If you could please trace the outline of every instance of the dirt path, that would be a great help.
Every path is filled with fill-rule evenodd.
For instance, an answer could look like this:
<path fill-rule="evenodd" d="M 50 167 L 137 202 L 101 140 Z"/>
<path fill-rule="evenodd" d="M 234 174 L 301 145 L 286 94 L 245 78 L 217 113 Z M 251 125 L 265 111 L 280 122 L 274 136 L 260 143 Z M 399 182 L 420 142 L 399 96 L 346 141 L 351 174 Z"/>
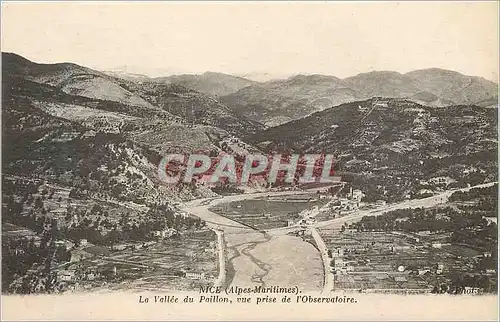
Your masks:
<path fill-rule="evenodd" d="M 466 188 L 456 189 L 445 191 L 439 194 L 430 197 L 419 199 L 413 199 L 397 203 L 391 204 L 381 207 L 369 210 L 357 211 L 342 217 L 316 223 L 314 226 L 318 228 L 323 228 L 323 227 L 340 229 L 341 226 L 345 223 L 351 223 L 359 220 L 364 216 L 377 216 L 389 211 L 407 208 L 417 208 L 421 207 L 426 208 L 432 207 L 441 204 L 446 203 L 449 197 L 456 191 L 468 191 L 474 188 L 482 188 L 494 185 L 496 182 L 490 182 Z"/>

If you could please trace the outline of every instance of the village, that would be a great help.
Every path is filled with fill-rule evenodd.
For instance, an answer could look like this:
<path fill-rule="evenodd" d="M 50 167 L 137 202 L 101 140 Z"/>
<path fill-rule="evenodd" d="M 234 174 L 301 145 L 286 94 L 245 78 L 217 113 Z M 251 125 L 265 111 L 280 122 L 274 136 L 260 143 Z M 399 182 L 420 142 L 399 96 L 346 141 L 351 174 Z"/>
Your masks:
<path fill-rule="evenodd" d="M 124 243 L 115 245 L 110 249 L 90 244 L 85 240 L 81 240 L 78 247 L 70 248 L 71 257 L 69 262 L 63 263 L 53 268 L 61 282 L 59 286 L 59 291 L 107 289 L 126 289 L 135 288 L 156 290 L 161 289 L 169 290 L 173 288 L 183 290 L 187 290 L 212 284 L 218 273 L 217 261 L 218 251 L 215 233 L 207 229 L 203 231 L 188 234 L 169 240 L 171 232 L 163 231 L 158 233 L 158 241 L 151 241 L 140 243 Z"/>
<path fill-rule="evenodd" d="M 22 265 L 17 265 L 19 270 L 26 270 L 25 277 L 11 280 L 12 288 L 25 293 L 41 292 L 48 289 L 52 292 L 81 291 L 98 289 L 127 288 L 129 283 L 151 284 L 150 288 L 179 289 L 192 289 L 200 285 L 209 285 L 218 275 L 218 246 L 216 233 L 204 225 L 202 221 L 183 211 L 172 212 L 166 207 L 154 209 L 130 202 L 120 202 L 109 199 L 103 200 L 96 196 L 82 200 L 73 198 L 71 189 L 38 181 L 13 176 L 8 183 L 14 183 L 25 192 L 24 196 L 14 196 L 2 204 L 15 216 L 3 225 L 3 251 L 22 260 Z M 44 265 L 33 262 L 40 256 L 48 257 Z M 16 269 L 16 262 L 9 263 L 12 269 Z M 151 283 L 160 279 L 163 283 Z"/>
<path fill-rule="evenodd" d="M 456 271 L 463 272 L 465 267 L 468 272 L 474 274 L 474 263 L 481 259 L 492 257 L 491 252 L 480 253 L 470 249 L 440 242 L 443 236 L 430 236 L 425 233 L 413 235 L 409 235 L 396 232 L 389 233 L 375 232 L 359 232 L 349 229 L 339 235 L 330 233 L 329 229 L 323 229 L 319 231 L 329 248 L 330 264 L 330 271 L 334 274 L 336 290 L 360 292 L 395 293 L 408 294 L 438 292 L 435 288 L 450 284 L 450 274 Z M 485 273 L 492 276 L 496 275 L 496 269 L 486 269 Z"/>

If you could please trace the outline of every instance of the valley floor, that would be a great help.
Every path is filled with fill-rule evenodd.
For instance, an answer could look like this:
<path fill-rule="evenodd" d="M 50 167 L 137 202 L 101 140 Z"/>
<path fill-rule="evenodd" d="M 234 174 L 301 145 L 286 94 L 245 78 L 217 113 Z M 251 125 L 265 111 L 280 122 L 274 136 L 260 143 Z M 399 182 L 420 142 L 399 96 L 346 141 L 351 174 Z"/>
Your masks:
<path fill-rule="evenodd" d="M 206 221 L 208 226 L 223 232 L 224 240 L 224 260 L 227 265 L 225 272 L 223 285 L 229 286 L 252 287 L 259 285 L 266 286 L 276 285 L 285 286 L 298 286 L 305 291 L 319 291 L 323 289 L 327 292 L 346 288 L 351 289 L 356 283 L 350 282 L 338 276 L 334 279 L 329 262 L 333 259 L 331 254 L 326 255 L 327 249 L 318 250 L 318 244 L 324 244 L 320 238 L 326 239 L 330 243 L 331 238 L 339 238 L 340 229 L 345 224 L 357 222 L 364 216 L 373 216 L 380 215 L 390 210 L 421 207 L 427 208 L 446 203 L 452 193 L 458 191 L 467 191 L 476 187 L 487 187 L 496 183 L 486 183 L 474 187 L 450 190 L 431 197 L 417 200 L 411 200 L 379 207 L 370 210 L 354 211 L 338 218 L 310 224 L 307 227 L 309 231 L 320 228 L 319 240 L 304 242 L 306 239 L 297 233 L 305 227 L 297 224 L 288 227 L 272 228 L 265 231 L 256 229 L 247 225 L 211 211 L 216 205 L 226 205 L 232 202 L 263 198 L 288 197 L 307 194 L 312 191 L 286 191 L 246 194 L 196 200 L 186 203 L 182 209 L 197 216 Z M 338 282 L 335 288 L 333 280 Z"/>

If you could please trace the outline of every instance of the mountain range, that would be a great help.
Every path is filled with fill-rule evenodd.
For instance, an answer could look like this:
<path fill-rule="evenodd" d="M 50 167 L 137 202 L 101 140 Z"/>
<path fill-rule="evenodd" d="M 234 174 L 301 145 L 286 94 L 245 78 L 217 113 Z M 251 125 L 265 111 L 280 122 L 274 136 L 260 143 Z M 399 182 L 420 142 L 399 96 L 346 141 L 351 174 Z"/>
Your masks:
<path fill-rule="evenodd" d="M 405 74 L 390 72 L 373 72 L 342 79 L 323 75 L 298 75 L 282 80 L 258 82 L 234 76 L 208 72 L 201 75 L 187 75 L 152 78 L 134 73 L 104 72 L 71 63 L 39 64 L 12 53 L 2 53 L 2 236 L 9 236 L 2 245 L 2 289 L 14 293 L 52 292 L 72 284 L 58 284 L 59 273 L 68 270 L 68 264 L 79 268 L 89 266 L 80 260 L 102 260 L 111 252 L 115 258 L 134 260 L 131 251 L 122 247 L 144 248 L 151 241 L 177 248 L 159 248 L 175 255 L 184 252 L 187 265 L 192 268 L 194 247 L 184 237 L 206 228 L 205 223 L 179 208 L 179 203 L 192 199 L 217 198 L 222 194 L 243 193 L 241 188 L 223 184 L 213 187 L 195 180 L 168 185 L 161 181 L 157 170 L 163 155 L 170 153 L 205 153 L 214 159 L 226 153 L 233 155 L 241 167 L 246 154 L 333 154 L 335 171 L 343 178 L 345 188 L 362 189 L 363 202 L 393 202 L 424 197 L 449 190 L 498 180 L 498 158 L 497 85 L 483 79 L 437 69 L 420 70 Z M 124 283 L 121 265 L 120 275 L 111 277 L 107 286 Z M 199 239 L 196 246 L 205 255 L 209 245 L 208 239 Z M 265 181 L 255 181 L 249 189 L 270 187 Z"/>
<path fill-rule="evenodd" d="M 176 75 L 165 77 L 154 78 L 153 81 L 181 85 L 211 96 L 216 97 L 228 95 L 248 86 L 254 85 L 259 83 L 244 78 L 220 73 L 208 72 L 200 75 Z"/>
<path fill-rule="evenodd" d="M 213 98 L 179 85 L 156 82 L 133 81 L 113 77 L 95 70 L 69 63 L 53 64 L 37 64 L 15 54 L 2 53 L 3 174 L 33 178 L 47 178 L 55 184 L 76 189 L 95 196 L 103 194 L 113 199 L 151 204 L 161 201 L 214 195 L 208 188 L 200 187 L 192 188 L 182 185 L 175 187 L 164 186 L 158 181 L 157 166 L 163 154 L 170 153 L 187 153 L 200 150 L 218 153 L 223 150 L 230 153 L 232 148 L 240 150 L 247 148 L 252 149 L 239 139 L 265 128 L 262 124 L 235 115 L 230 109 Z"/>
<path fill-rule="evenodd" d="M 287 78 L 260 82 L 225 74 L 209 72 L 199 75 L 177 75 L 149 79 L 157 82 L 181 85 L 218 99 L 239 115 L 270 126 L 274 126 L 298 119 L 333 106 L 349 102 L 368 99 L 375 96 L 405 98 L 429 106 L 440 107 L 459 104 L 475 104 L 485 107 L 496 106 L 498 99 L 498 85 L 484 78 L 469 76 L 453 71 L 435 68 L 410 71 L 404 74 L 390 71 L 377 71 L 360 74 L 342 79 L 334 76 L 320 75 L 298 75 Z M 140 76 L 127 74 L 121 76 L 128 79 Z M 113 76 L 120 77 L 120 73 Z"/>
<path fill-rule="evenodd" d="M 234 109 L 237 113 L 270 126 L 278 125 L 292 120 L 299 119 L 310 114 L 339 104 L 368 99 L 375 96 L 405 98 L 429 106 L 440 107 L 459 104 L 478 104 L 482 106 L 495 106 L 498 99 L 498 85 L 492 82 L 479 77 L 466 76 L 456 72 L 434 68 L 402 73 L 384 71 L 364 73 L 355 76 L 342 79 L 333 76 L 315 75 L 299 75 L 283 80 L 279 80 L 262 83 L 243 88 L 234 93 L 219 98 L 221 101 Z"/>
<path fill-rule="evenodd" d="M 380 186 L 388 186 L 383 181 L 391 182 L 387 175 L 403 178 L 432 175 L 428 169 L 442 172 L 450 169 L 450 162 L 456 162 L 455 167 L 463 172 L 472 167 L 477 178 L 494 173 L 497 146 L 496 129 L 497 85 L 484 79 L 439 69 L 426 69 L 403 74 L 392 72 L 371 72 L 343 79 L 321 75 L 299 75 L 286 79 L 260 83 L 233 76 L 216 73 L 159 78 L 105 73 L 71 63 L 51 64 L 37 64 L 12 53 L 2 53 L 4 173 L 50 178 L 64 185 L 80 182 L 82 191 L 94 187 L 96 192 L 111 191 L 114 198 L 152 202 L 161 195 L 176 200 L 214 194 L 207 187 L 163 187 L 158 181 L 155 168 L 164 153 L 186 153 L 203 150 L 215 155 L 222 152 L 240 154 L 277 151 L 317 153 L 324 152 L 333 153 L 346 170 L 369 174 L 375 169 L 385 169 Z M 468 177 L 457 173 L 456 178 L 465 182 Z"/>
<path fill-rule="evenodd" d="M 315 113 L 309 116 L 258 132 L 246 139 L 251 143 L 269 153 L 333 154 L 337 164 L 337 168 L 342 173 L 355 173 L 356 180 L 353 185 L 367 194 L 371 200 L 382 199 L 392 202 L 418 196 L 418 191 L 431 187 L 426 183 L 434 178 L 445 178 L 458 187 L 495 181 L 498 173 L 497 157 L 498 149 L 498 135 L 497 108 L 486 108 L 474 105 L 455 105 L 439 108 L 422 105 L 407 99 L 374 97 L 368 100 L 347 103 Z"/>

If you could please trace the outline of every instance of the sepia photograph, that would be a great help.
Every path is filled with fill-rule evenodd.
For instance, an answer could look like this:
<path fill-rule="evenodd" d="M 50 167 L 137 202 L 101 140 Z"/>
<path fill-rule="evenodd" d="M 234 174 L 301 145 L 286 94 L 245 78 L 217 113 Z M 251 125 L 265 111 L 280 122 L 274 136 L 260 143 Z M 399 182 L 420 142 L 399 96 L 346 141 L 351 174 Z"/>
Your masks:
<path fill-rule="evenodd" d="M 377 320 L 498 320 L 498 134 L 499 6 L 497 1 L 367 1 L 55 1 L 1 1 L 1 102 L 2 144 L 1 277 L 2 319 L 7 320 Z"/>

